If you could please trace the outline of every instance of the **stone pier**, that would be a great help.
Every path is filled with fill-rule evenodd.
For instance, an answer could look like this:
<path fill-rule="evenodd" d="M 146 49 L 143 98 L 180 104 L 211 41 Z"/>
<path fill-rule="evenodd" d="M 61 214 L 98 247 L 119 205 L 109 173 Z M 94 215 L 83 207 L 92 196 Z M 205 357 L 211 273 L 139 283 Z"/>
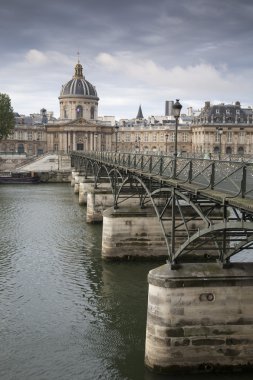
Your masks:
<path fill-rule="evenodd" d="M 87 208 L 86 221 L 89 223 L 93 223 L 102 222 L 103 220 L 103 211 L 113 205 L 113 195 L 111 189 L 107 187 L 103 188 L 99 187 L 100 188 L 96 189 L 95 188 L 90 186 L 90 187 L 87 191 Z"/>
<path fill-rule="evenodd" d="M 145 359 L 146 366 L 152 370 L 159 373 L 240 371 L 253 369 L 253 263 L 234 263 L 224 269 L 219 263 L 186 263 L 181 265 L 175 270 L 171 270 L 170 265 L 166 264 L 156 269 L 150 271 L 148 277 L 149 287 L 146 338 Z"/>
<path fill-rule="evenodd" d="M 71 174 L 71 186 L 74 187 L 75 185 L 75 181 L 76 181 L 75 177 L 78 176 L 79 172 L 77 171 L 72 171 Z"/>
<path fill-rule="evenodd" d="M 159 258 L 159 259 L 167 257 L 168 253 L 165 241 L 159 221 L 153 208 L 148 208 L 142 209 L 136 206 L 126 207 L 123 206 L 116 210 L 110 209 L 104 211 L 103 216 L 102 250 L 102 257 L 105 259 L 126 259 L 141 258 Z"/>
<path fill-rule="evenodd" d="M 88 191 L 93 187 L 94 183 L 94 178 L 84 178 L 79 184 L 79 204 L 82 205 L 86 205 L 87 203 L 87 191 Z"/>

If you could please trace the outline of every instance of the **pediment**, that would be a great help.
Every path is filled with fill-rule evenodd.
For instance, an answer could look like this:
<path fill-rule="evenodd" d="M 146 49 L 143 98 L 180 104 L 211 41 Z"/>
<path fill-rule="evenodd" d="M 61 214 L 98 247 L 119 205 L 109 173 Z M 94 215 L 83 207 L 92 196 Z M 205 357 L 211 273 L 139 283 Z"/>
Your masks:
<path fill-rule="evenodd" d="M 95 127 L 96 125 L 96 123 L 92 123 L 83 118 L 77 118 L 79 119 L 72 120 L 68 122 L 64 123 L 64 127 Z"/>

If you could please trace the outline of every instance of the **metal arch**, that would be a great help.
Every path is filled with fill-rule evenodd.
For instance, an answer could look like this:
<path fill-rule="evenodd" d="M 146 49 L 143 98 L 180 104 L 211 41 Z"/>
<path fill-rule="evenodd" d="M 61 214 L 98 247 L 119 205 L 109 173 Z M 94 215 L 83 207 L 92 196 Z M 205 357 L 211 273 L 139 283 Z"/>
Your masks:
<path fill-rule="evenodd" d="M 214 236 L 219 243 L 219 260 L 223 263 L 229 261 L 230 257 L 243 250 L 250 243 L 253 245 L 253 222 L 248 222 L 246 223 L 242 221 L 240 222 L 224 222 L 210 225 L 208 228 L 199 230 L 193 235 L 183 244 L 179 248 L 176 253 L 176 261 L 181 254 L 192 244 L 203 238 L 211 236 L 212 239 Z M 226 242 L 229 253 L 225 254 L 222 252 L 223 238 L 221 235 L 226 228 L 227 234 L 227 238 Z M 236 233 L 238 237 L 239 243 L 233 244 L 232 238 Z M 220 239 L 217 238 L 220 236 Z M 245 234 L 247 231 L 247 235 Z"/>
<path fill-rule="evenodd" d="M 172 193 L 172 188 L 168 187 L 161 187 L 153 191 L 149 189 L 145 182 L 139 177 L 135 175 L 131 174 L 126 178 L 125 178 L 117 192 L 116 199 L 116 204 L 118 204 L 118 199 L 122 190 L 127 183 L 133 180 L 139 183 L 145 191 L 154 209 L 157 216 L 162 229 L 166 244 L 168 249 L 169 261 L 171 262 L 175 262 L 178 256 L 172 256 L 171 247 L 171 235 L 166 232 L 166 228 L 165 224 L 168 219 L 164 218 L 165 211 L 169 207 L 171 202 L 172 196 L 168 197 L 167 198 L 163 206 L 161 212 L 155 202 L 156 196 L 162 193 L 165 194 Z M 175 189 L 175 193 L 177 197 L 177 204 L 178 208 L 181 218 L 182 222 L 176 228 L 183 226 L 185 230 L 189 240 L 190 237 L 189 232 L 187 225 L 190 222 L 195 220 L 198 215 L 200 218 L 207 227 L 207 228 L 213 224 L 208 215 L 211 209 L 206 210 L 206 215 L 202 209 L 183 193 Z M 196 216 L 188 218 L 188 221 L 183 214 L 179 200 L 179 199 L 183 200 L 187 206 L 189 206 L 196 212 Z M 137 185 L 134 189 L 136 195 L 137 193 L 140 198 L 143 194 L 138 191 Z M 217 247 L 218 250 L 218 244 Z"/>
<path fill-rule="evenodd" d="M 133 186 L 134 196 L 138 195 L 142 206 L 151 201 L 162 228 L 169 254 L 169 259 L 172 264 L 189 252 L 193 252 L 195 248 L 202 249 L 207 240 L 212 242 L 212 248 L 218 256 L 218 260 L 222 262 L 228 261 L 231 257 L 245 248 L 253 248 L 253 232 L 250 227 L 253 212 L 250 205 L 243 200 L 253 189 L 250 181 L 246 182 L 252 171 L 246 171 L 247 167 L 237 163 L 228 167 L 224 165 L 225 176 L 221 176 L 219 170 L 221 163 L 212 163 L 212 169 L 203 165 L 197 161 L 194 170 L 189 169 L 186 174 L 186 165 L 182 166 L 175 180 L 167 180 L 167 169 L 162 159 L 156 157 L 153 161 L 151 157 L 138 156 L 138 162 L 135 155 L 123 156 L 119 153 L 110 161 L 110 153 L 105 157 L 88 154 L 86 158 L 94 171 L 99 176 L 101 168 L 98 164 L 113 168 L 108 172 L 114 196 L 114 204 L 117 208 L 120 196 L 124 193 L 123 189 L 130 180 L 135 183 L 135 189 Z M 171 250 L 173 233 L 171 228 L 171 234 L 166 234 L 166 223 L 169 219 L 169 208 L 172 204 L 176 204 L 177 210 L 176 228 L 180 220 L 179 228 L 183 226 L 186 233 L 182 238 L 188 238 L 182 245 L 178 244 L 175 251 Z M 193 218 L 189 218 L 192 212 L 184 214 L 180 204 L 185 201 L 188 207 L 193 208 L 197 215 L 196 220 L 202 220 L 201 228 L 197 233 L 193 226 L 188 231 L 187 224 L 192 225 Z M 217 207 L 223 210 L 223 215 L 219 214 L 218 218 L 223 218 L 224 222 L 215 224 L 218 215 L 211 212 Z M 242 225 L 242 221 L 247 221 L 244 227 L 235 231 L 227 227 L 230 222 L 235 228 L 235 219 L 237 219 L 237 226 Z M 236 217 L 231 218 L 227 213 L 227 209 L 232 210 L 234 208 L 239 210 L 235 213 Z M 210 170 L 209 180 L 206 176 Z M 118 184 L 121 177 L 122 185 Z M 239 198 L 240 198 L 231 201 L 230 198 Z M 211 191 L 202 191 L 208 188 Z M 203 220 L 206 228 L 203 228 Z M 177 234 L 181 231 L 177 228 Z M 96 167 L 94 161 L 98 162 Z M 221 228 L 215 227 L 219 224 Z"/>

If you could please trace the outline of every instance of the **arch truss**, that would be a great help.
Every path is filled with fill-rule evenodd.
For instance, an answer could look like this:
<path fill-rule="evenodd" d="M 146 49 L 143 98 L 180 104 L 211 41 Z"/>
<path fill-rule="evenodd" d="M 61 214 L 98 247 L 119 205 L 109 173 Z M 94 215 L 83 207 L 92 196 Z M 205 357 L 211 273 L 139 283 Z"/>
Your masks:
<path fill-rule="evenodd" d="M 152 207 L 160 223 L 168 250 L 168 260 L 173 266 L 181 262 L 204 261 L 219 261 L 224 265 L 228 263 L 232 257 L 246 249 L 249 255 L 253 247 L 253 201 L 251 200 L 252 190 L 249 184 L 244 182 L 248 175 L 247 166 L 243 163 L 225 163 L 222 174 L 216 176 L 214 162 L 207 162 L 200 160 L 196 163 L 189 160 L 178 165 L 176 169 L 177 176 L 172 178 L 175 163 L 172 158 L 158 158 L 154 155 L 148 160 L 141 155 L 128 154 L 124 159 L 115 161 L 115 154 L 111 156 L 111 161 L 106 157 L 97 156 L 93 154 L 82 154 L 72 153 L 72 164 L 76 169 L 84 172 L 86 176 L 93 176 L 96 187 L 106 178 L 110 181 L 112 192 L 114 196 L 114 205 L 115 209 L 122 206 L 127 198 L 139 198 L 140 208 Z M 145 165 L 149 167 L 145 171 Z M 144 161 L 149 163 L 144 165 Z"/>

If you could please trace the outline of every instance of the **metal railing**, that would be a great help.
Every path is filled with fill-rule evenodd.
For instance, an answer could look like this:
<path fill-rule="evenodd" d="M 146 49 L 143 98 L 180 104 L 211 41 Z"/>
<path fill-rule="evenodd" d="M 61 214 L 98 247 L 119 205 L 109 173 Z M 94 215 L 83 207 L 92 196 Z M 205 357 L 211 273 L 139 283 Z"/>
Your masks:
<path fill-rule="evenodd" d="M 125 170 L 133 170 L 142 175 L 147 175 L 155 177 L 160 180 L 169 180 L 176 181 L 180 184 L 186 183 L 194 185 L 200 190 L 208 189 L 228 194 L 232 197 L 253 198 L 253 163 L 235 161 L 202 159 L 179 157 L 176 158 L 176 176 L 174 176 L 173 169 L 175 159 L 171 156 L 167 156 L 150 154 L 113 152 L 92 152 L 82 153 L 74 152 L 71 154 L 73 158 L 84 157 L 95 160 L 105 164 L 117 167 L 121 167 Z"/>

